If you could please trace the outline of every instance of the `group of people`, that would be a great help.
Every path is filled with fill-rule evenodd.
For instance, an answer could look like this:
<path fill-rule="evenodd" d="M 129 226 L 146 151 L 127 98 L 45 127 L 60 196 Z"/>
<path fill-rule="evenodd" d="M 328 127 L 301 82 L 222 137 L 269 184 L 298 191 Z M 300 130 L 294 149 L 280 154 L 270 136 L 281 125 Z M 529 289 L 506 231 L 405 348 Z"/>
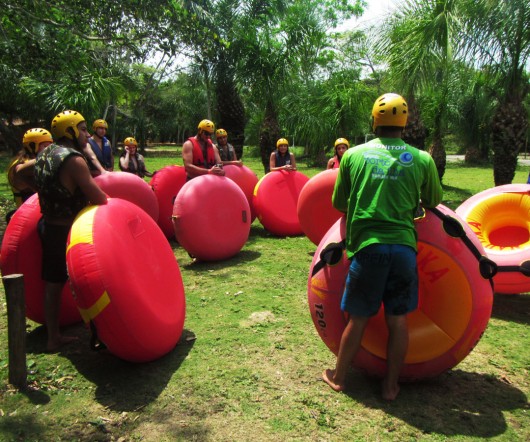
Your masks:
<path fill-rule="evenodd" d="M 232 144 L 228 143 L 228 135 L 225 129 L 219 128 L 216 132 L 214 123 L 210 120 L 204 119 L 198 124 L 197 133 L 196 135 L 187 139 L 182 146 L 182 158 L 188 180 L 203 175 L 211 174 L 219 176 L 224 176 L 226 172 L 222 169 L 224 165 L 230 165 L 243 166 L 242 161 L 237 158 L 237 154 Z M 217 144 L 212 143 L 212 139 L 215 132 Z"/>
<path fill-rule="evenodd" d="M 28 129 L 23 136 L 23 148 L 8 167 L 8 181 L 12 190 L 17 208 L 33 194 L 37 192 L 42 215 L 37 227 L 42 246 L 42 264 L 41 277 L 45 282 L 44 305 L 45 318 L 48 336 L 47 351 L 55 351 L 62 345 L 71 341 L 71 337 L 61 335 L 59 327 L 59 318 L 62 288 L 68 279 L 66 265 L 66 243 L 69 230 L 77 214 L 88 204 L 105 204 L 108 198 L 92 177 L 114 170 L 114 158 L 110 142 L 106 136 L 108 126 L 106 120 L 98 119 L 93 122 L 91 136 L 84 118 L 79 112 L 69 110 L 60 113 L 52 120 L 50 132 L 43 128 Z M 132 137 L 127 137 L 124 143 L 125 149 L 119 160 L 120 170 L 142 176 L 153 176 L 145 167 L 143 156 L 137 153 L 137 141 Z M 11 211 L 6 218 L 8 222 L 15 211 Z"/>
<path fill-rule="evenodd" d="M 373 128 L 376 138 L 352 149 L 345 138 L 336 139 L 334 157 L 329 160 L 327 168 L 339 168 L 332 199 L 333 206 L 346 215 L 346 254 L 351 261 L 340 308 L 350 316 L 342 336 L 335 369 L 325 369 L 321 377 L 334 391 L 342 391 L 345 387 L 347 372 L 359 349 L 368 320 L 377 313 L 382 303 L 389 334 L 387 344 L 387 373 L 382 383 L 382 397 L 388 400 L 395 399 L 399 391 L 398 379 L 408 347 L 407 314 L 415 310 L 418 304 L 417 235 L 414 226 L 414 215 L 419 205 L 434 207 L 441 202 L 442 190 L 434 162 L 430 155 L 406 144 L 401 138 L 408 116 L 407 102 L 398 94 L 384 94 L 375 101 L 372 112 Z M 73 338 L 60 335 L 59 318 L 61 291 L 68 277 L 66 270 L 66 242 L 68 233 L 77 213 L 88 204 L 106 204 L 107 197 L 94 181 L 89 165 L 95 158 L 97 170 L 113 170 L 113 159 L 110 144 L 105 136 L 107 125 L 104 120 L 96 120 L 93 125 L 93 134 L 90 139 L 84 117 L 76 111 L 65 111 L 54 117 L 51 126 L 51 133 L 44 129 L 32 129 L 24 134 L 24 154 L 13 161 L 9 169 L 10 181 L 21 201 L 34 191 L 38 192 L 42 215 L 37 228 L 42 244 L 42 278 L 46 283 L 44 304 L 48 335 L 47 350 L 54 351 Z M 227 132 L 223 129 L 216 130 L 210 119 L 199 122 L 197 134 L 183 143 L 182 156 L 188 179 L 207 174 L 224 176 L 223 164 L 242 165 L 232 145 L 227 142 Z M 125 141 L 125 151 L 120 158 L 120 169 L 144 176 L 152 175 L 145 169 L 142 156 L 137 154 L 137 141 L 129 136 Z M 295 158 L 286 139 L 281 137 L 270 157 L 270 170 L 296 171 Z M 218 144 L 214 145 L 211 138 L 215 132 Z"/>
<path fill-rule="evenodd" d="M 92 125 L 93 133 L 91 137 L 89 137 L 88 142 L 92 152 L 96 157 L 97 161 L 91 160 L 89 155 L 89 164 L 92 171 L 96 171 L 96 175 L 105 171 L 114 171 L 114 159 L 111 145 L 109 139 L 105 136 L 109 126 L 104 119 L 96 119 Z M 138 153 L 138 141 L 133 137 L 126 137 L 123 143 L 124 149 L 119 159 L 119 169 L 122 171 L 132 173 L 142 178 L 146 176 L 151 178 L 155 172 L 151 173 L 146 168 L 144 156 Z M 99 169 L 98 164 L 101 164 L 103 170 Z"/>
<path fill-rule="evenodd" d="M 205 119 L 198 124 L 198 130 L 195 136 L 188 138 L 182 148 L 182 157 L 188 180 L 201 175 L 211 174 L 221 176 L 225 175 L 223 168 L 224 165 L 232 165 L 243 166 L 242 161 L 238 159 L 234 147 L 227 140 L 228 135 L 225 129 L 222 128 L 215 130 L 215 126 L 212 121 Z M 284 138 L 280 138 L 276 144 L 276 150 L 271 153 L 270 158 L 270 171 L 284 170 L 289 171 L 296 171 L 296 163 L 294 154 L 289 151 L 289 142 Z M 212 143 L 212 137 L 215 133 L 217 144 Z"/>
<path fill-rule="evenodd" d="M 35 162 L 38 154 L 53 142 L 52 134 L 44 128 L 31 128 L 23 134 L 22 149 L 12 161 L 8 167 L 7 174 L 8 181 L 14 196 L 14 200 L 17 208 L 25 201 L 36 192 L 34 173 Z M 92 134 L 88 134 L 86 145 L 80 147 L 82 154 L 87 161 L 92 177 L 114 170 L 114 157 L 110 141 L 106 136 L 108 125 L 104 119 L 96 119 L 92 125 Z M 121 171 L 132 173 L 142 177 L 146 176 L 150 177 L 154 175 L 146 169 L 144 157 L 137 152 L 138 144 L 135 138 L 127 137 L 124 142 L 124 150 L 119 159 L 119 167 Z M 8 222 L 14 211 L 11 211 L 6 218 Z"/>

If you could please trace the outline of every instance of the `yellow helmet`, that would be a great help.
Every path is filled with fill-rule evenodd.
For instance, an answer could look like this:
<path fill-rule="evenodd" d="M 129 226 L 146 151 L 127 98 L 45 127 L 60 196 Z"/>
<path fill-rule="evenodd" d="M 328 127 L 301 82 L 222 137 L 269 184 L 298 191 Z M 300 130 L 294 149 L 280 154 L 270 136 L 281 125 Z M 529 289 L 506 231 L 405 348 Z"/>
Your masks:
<path fill-rule="evenodd" d="M 289 144 L 288 140 L 284 138 L 280 138 L 280 140 L 279 138 L 276 144 L 276 146 L 278 149 L 280 145 L 285 145 L 289 146 Z"/>
<path fill-rule="evenodd" d="M 210 120 L 204 119 L 198 124 L 199 134 L 203 131 L 212 134 L 214 133 L 215 127 L 214 123 Z"/>
<path fill-rule="evenodd" d="M 23 136 L 23 141 L 22 141 L 24 149 L 30 154 L 37 154 L 40 143 L 45 142 L 53 142 L 53 139 L 51 133 L 45 129 L 41 128 L 32 128 L 25 132 Z"/>
<path fill-rule="evenodd" d="M 227 136 L 227 134 L 226 130 L 225 130 L 221 128 L 216 131 L 216 137 L 220 137 Z"/>
<path fill-rule="evenodd" d="M 134 137 L 127 137 L 124 141 L 124 145 L 133 145 L 137 147 L 139 145 Z"/>
<path fill-rule="evenodd" d="M 94 132 L 98 127 L 102 127 L 106 129 L 108 129 L 108 125 L 106 121 L 103 119 L 96 119 L 93 123 L 92 128 Z"/>
<path fill-rule="evenodd" d="M 79 131 L 77 127 L 80 123 L 85 121 L 84 117 L 80 113 L 76 111 L 71 110 L 67 110 L 60 113 L 52 120 L 51 128 L 51 132 L 56 141 L 63 137 L 73 140 L 72 134 L 68 132 L 67 128 L 71 127 L 73 129 L 76 140 L 79 136 Z"/>
<path fill-rule="evenodd" d="M 343 138 L 338 138 L 335 142 L 334 147 L 336 147 L 341 144 L 345 144 L 348 148 L 350 147 L 349 142 L 347 139 Z"/>
<path fill-rule="evenodd" d="M 408 108 L 405 99 L 400 95 L 393 93 L 387 93 L 377 98 L 372 109 L 373 125 L 374 132 L 378 126 L 384 126 L 405 127 L 406 125 L 408 114 Z"/>

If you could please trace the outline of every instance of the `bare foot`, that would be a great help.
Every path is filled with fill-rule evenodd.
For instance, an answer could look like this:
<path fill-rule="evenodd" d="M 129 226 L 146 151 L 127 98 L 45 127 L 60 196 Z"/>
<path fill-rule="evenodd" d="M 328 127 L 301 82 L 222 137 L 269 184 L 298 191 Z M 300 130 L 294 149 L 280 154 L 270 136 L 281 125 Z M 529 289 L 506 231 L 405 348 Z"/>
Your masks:
<path fill-rule="evenodd" d="M 335 383 L 334 378 L 335 371 L 330 369 L 327 369 L 323 371 L 322 375 L 322 379 L 335 391 L 339 392 L 344 390 L 345 386 L 337 383 Z"/>
<path fill-rule="evenodd" d="M 46 349 L 47 352 L 55 352 L 59 350 L 62 346 L 67 345 L 74 342 L 79 340 L 79 338 L 74 336 L 62 336 L 62 335 L 57 338 L 52 340 L 48 340 L 48 343 Z"/>
<path fill-rule="evenodd" d="M 388 401 L 392 401 L 395 400 L 400 390 L 400 388 L 398 384 L 391 386 L 387 386 L 385 382 L 383 380 L 382 385 L 382 398 Z"/>

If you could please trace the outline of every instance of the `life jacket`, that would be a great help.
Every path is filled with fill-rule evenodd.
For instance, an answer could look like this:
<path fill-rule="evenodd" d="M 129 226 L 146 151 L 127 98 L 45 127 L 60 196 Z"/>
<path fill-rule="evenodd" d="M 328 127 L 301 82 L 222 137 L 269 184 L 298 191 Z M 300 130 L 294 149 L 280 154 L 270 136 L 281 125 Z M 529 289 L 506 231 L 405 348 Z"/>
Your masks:
<path fill-rule="evenodd" d="M 123 168 L 120 161 L 119 166 L 121 171 L 132 173 L 142 178 L 145 176 L 145 164 L 142 157 L 137 153 L 133 156 L 135 156 L 136 162 L 136 166 L 131 155 L 129 153 L 129 162 L 127 168 Z M 126 152 L 121 154 L 120 158 L 125 158 Z"/>
<path fill-rule="evenodd" d="M 17 157 L 12 161 L 8 167 L 7 175 L 9 184 L 11 188 L 13 194 L 15 205 L 16 203 L 17 208 L 21 206 L 24 201 L 25 201 L 35 193 L 35 191 L 29 187 L 21 189 L 15 186 L 15 170 L 17 166 L 23 164 L 29 160 L 28 158 L 23 158 Z"/>
<path fill-rule="evenodd" d="M 213 167 L 216 163 L 213 144 L 210 139 L 207 142 L 207 157 L 205 161 L 202 149 L 200 143 L 195 137 L 191 137 L 187 139 L 192 142 L 193 150 L 193 159 L 192 163 L 196 166 L 202 168 L 209 169 Z"/>
<path fill-rule="evenodd" d="M 111 148 L 110 143 L 107 137 L 102 137 L 102 150 L 97 143 L 93 138 L 89 138 L 88 141 L 92 149 L 98 160 L 104 169 L 108 170 L 112 167 L 111 154 Z M 90 168 L 93 169 L 94 167 L 89 164 Z"/>
<path fill-rule="evenodd" d="M 340 167 L 340 162 L 336 156 L 334 158 L 333 169 L 336 169 Z"/>
<path fill-rule="evenodd" d="M 285 166 L 287 163 L 288 160 L 290 165 L 290 153 L 288 149 L 284 156 L 283 157 L 277 149 L 275 153 L 276 158 L 276 162 L 274 167 L 278 167 Z"/>
<path fill-rule="evenodd" d="M 84 159 L 84 157 L 81 153 L 74 149 L 52 144 L 37 155 L 35 167 L 35 176 L 41 210 L 42 215 L 57 218 L 72 219 L 87 205 L 88 199 L 78 186 L 73 194 L 61 184 L 59 175 L 62 167 L 65 161 L 72 156 L 79 156 Z"/>
<path fill-rule="evenodd" d="M 227 150 L 226 154 L 224 150 L 218 143 L 217 145 L 219 153 L 220 156 L 222 161 L 234 161 L 234 148 L 231 144 L 227 143 L 226 148 L 227 146 Z"/>

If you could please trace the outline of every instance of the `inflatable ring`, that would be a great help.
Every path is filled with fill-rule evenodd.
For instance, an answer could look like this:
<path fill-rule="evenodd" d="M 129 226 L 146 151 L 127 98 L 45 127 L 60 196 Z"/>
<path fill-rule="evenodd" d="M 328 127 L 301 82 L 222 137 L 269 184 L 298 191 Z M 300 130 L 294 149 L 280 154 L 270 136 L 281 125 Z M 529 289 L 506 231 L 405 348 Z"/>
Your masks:
<path fill-rule="evenodd" d="M 530 184 L 511 184 L 491 188 L 474 195 L 464 202 L 456 209 L 456 213 L 466 221 L 480 240 L 488 257 L 498 265 L 497 273 L 494 277 L 494 288 L 496 293 L 505 294 L 513 294 L 530 292 Z"/>
<path fill-rule="evenodd" d="M 156 223 L 159 217 L 159 206 L 158 201 L 150 185 L 137 175 L 127 172 L 115 171 L 117 172 L 109 172 L 95 177 L 94 180 L 103 191 L 111 198 L 120 198 L 131 202 L 141 208 L 152 217 Z"/>
<path fill-rule="evenodd" d="M 87 207 L 78 214 L 71 229 L 67 251 L 67 262 L 71 285 L 75 295 L 75 299 L 83 320 L 97 332 L 97 339 L 105 345 L 111 353 L 125 360 L 133 362 L 147 362 L 167 354 L 177 344 L 183 330 L 185 315 L 185 295 L 180 269 L 168 241 L 154 220 L 144 211 L 129 201 L 116 198 L 108 200 L 107 204 Z"/>
<path fill-rule="evenodd" d="M 297 210 L 298 199 L 301 191 L 305 184 L 309 181 L 308 177 L 297 171 L 289 171 L 280 170 L 267 173 L 258 182 L 255 187 L 253 197 L 253 207 L 260 222 L 266 230 L 275 235 L 280 236 L 299 235 L 303 234 L 298 217 Z"/>
<path fill-rule="evenodd" d="M 227 177 L 211 175 L 200 175 L 190 180 L 182 187 L 175 200 L 173 210 L 173 224 L 177 241 L 192 256 L 203 261 L 217 261 L 230 258 L 240 252 L 249 237 L 251 218 L 248 200 L 238 185 Z"/>
<path fill-rule="evenodd" d="M 17 209 L 7 226 L 1 246 L 0 268 L 3 276 L 19 273 L 24 275 L 25 309 L 27 318 L 39 324 L 45 324 L 44 299 L 45 282 L 41 279 L 42 257 L 42 246 L 37 230 L 37 225 L 41 215 L 39 200 L 37 194 L 34 194 Z M 61 293 L 61 304 L 59 322 L 60 326 L 65 326 L 81 322 L 81 318 L 68 283 L 66 283 Z"/>
<path fill-rule="evenodd" d="M 252 203 L 254 189 L 258 181 L 257 175 L 252 170 L 245 166 L 229 165 L 224 166 L 225 176 L 235 182 L 241 189 L 245 195 L 249 204 L 251 215 L 251 224 L 255 220 L 256 216 L 253 206 L 253 201 Z"/>
<path fill-rule="evenodd" d="M 483 248 L 469 227 L 449 209 L 441 205 L 434 211 L 427 211 L 424 217 L 416 222 L 419 240 L 417 257 L 419 280 L 419 305 L 417 310 L 408 315 L 409 346 L 404 365 L 400 374 L 400 380 L 412 380 L 435 376 L 457 365 L 475 346 L 487 326 L 491 313 L 493 298 L 491 281 L 483 277 L 478 258 L 482 256 Z M 338 353 L 341 336 L 347 323 L 347 315 L 339 309 L 350 263 L 344 251 L 345 221 L 343 216 L 326 234 L 315 253 L 308 280 L 308 302 L 314 324 L 322 340 L 334 354 Z M 369 320 L 358 354 L 352 364 L 371 374 L 383 377 L 386 371 L 386 343 L 388 335 L 382 307 L 378 314 Z"/>
<path fill-rule="evenodd" d="M 177 195 L 186 182 L 186 172 L 184 166 L 171 165 L 173 166 L 166 166 L 158 171 L 151 179 L 149 183 L 153 190 L 158 201 L 159 209 L 159 214 L 158 225 L 168 239 L 174 238 L 174 230 L 172 222 L 172 214 L 174 202 Z"/>
<path fill-rule="evenodd" d="M 339 169 L 330 169 L 321 172 L 314 176 L 305 184 L 300 193 L 297 206 L 297 213 L 301 227 L 305 235 L 317 246 L 329 229 L 343 214 L 332 206 L 332 197 L 336 180 L 338 175 Z"/>

